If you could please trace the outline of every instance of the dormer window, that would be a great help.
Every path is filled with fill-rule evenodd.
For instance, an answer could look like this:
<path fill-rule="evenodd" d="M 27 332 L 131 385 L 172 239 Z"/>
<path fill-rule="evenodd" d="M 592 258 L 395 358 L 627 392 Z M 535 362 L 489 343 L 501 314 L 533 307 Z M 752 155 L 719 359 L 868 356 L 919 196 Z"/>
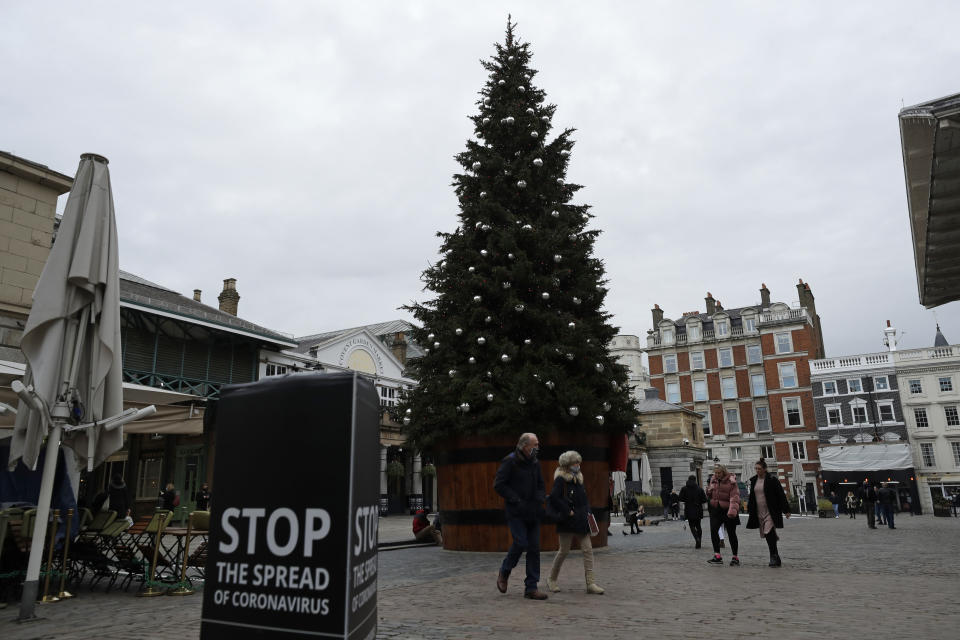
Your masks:
<path fill-rule="evenodd" d="M 743 328 L 745 332 L 751 332 L 751 333 L 756 331 L 756 321 L 755 317 L 751 316 L 745 316 L 742 318 L 743 324 Z"/>
<path fill-rule="evenodd" d="M 720 319 L 715 319 L 714 324 L 716 337 L 720 338 L 729 336 L 730 332 L 730 328 L 729 321 L 725 318 Z"/>
<path fill-rule="evenodd" d="M 691 324 L 687 326 L 687 335 L 688 341 L 699 341 L 701 338 L 701 332 L 699 324 Z"/>
<path fill-rule="evenodd" d="M 661 330 L 662 340 L 664 344 L 673 344 L 674 340 L 674 333 L 672 328 L 665 328 Z"/>

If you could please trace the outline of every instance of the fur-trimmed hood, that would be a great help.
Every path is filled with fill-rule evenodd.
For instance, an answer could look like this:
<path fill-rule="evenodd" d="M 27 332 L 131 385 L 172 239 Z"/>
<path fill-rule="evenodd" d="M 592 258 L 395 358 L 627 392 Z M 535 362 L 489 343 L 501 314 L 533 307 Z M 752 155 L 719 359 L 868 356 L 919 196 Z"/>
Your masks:
<path fill-rule="evenodd" d="M 567 482 L 571 482 L 575 484 L 583 484 L 583 476 L 582 472 L 574 473 L 568 469 L 558 466 L 554 474 L 554 479 L 562 478 Z"/>

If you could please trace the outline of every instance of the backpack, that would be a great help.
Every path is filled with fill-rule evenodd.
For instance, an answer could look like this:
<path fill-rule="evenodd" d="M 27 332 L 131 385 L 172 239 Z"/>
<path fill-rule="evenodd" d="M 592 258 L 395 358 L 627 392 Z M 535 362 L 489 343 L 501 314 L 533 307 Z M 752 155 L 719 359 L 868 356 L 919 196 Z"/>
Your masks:
<path fill-rule="evenodd" d="M 172 503 L 174 507 L 178 507 L 180 504 L 180 497 L 179 493 L 175 493 L 175 495 Z"/>

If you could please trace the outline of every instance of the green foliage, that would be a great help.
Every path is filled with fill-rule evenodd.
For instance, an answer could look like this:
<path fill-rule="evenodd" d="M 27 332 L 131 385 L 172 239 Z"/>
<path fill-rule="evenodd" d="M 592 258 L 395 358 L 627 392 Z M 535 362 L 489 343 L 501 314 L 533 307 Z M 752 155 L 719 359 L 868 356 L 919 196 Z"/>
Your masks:
<path fill-rule="evenodd" d="M 405 473 L 404 465 L 399 461 L 395 460 L 390 462 L 387 466 L 386 471 L 388 477 L 396 478 L 403 477 Z"/>
<path fill-rule="evenodd" d="M 950 508 L 951 504 L 949 499 L 941 495 L 932 495 L 932 501 L 934 506 L 940 508 Z"/>
<path fill-rule="evenodd" d="M 652 507 L 650 506 L 661 507 L 662 505 L 662 501 L 660 497 L 656 496 L 640 494 L 636 494 L 637 501 L 639 505 L 643 505 L 645 507 Z"/>
<path fill-rule="evenodd" d="M 817 501 L 817 506 L 818 510 L 827 511 L 832 511 L 832 504 L 830 500 L 823 498 L 819 498 Z"/>
<path fill-rule="evenodd" d="M 437 473 L 436 467 L 432 464 L 427 464 L 422 467 L 421 472 L 422 477 L 435 477 Z"/>
<path fill-rule="evenodd" d="M 413 338 L 428 351 L 424 357 L 410 362 L 406 374 L 420 382 L 398 407 L 406 422 L 404 430 L 412 444 L 423 449 L 456 435 L 515 434 L 526 431 L 628 432 L 635 421 L 634 404 L 629 394 L 627 372 L 606 350 L 616 331 L 602 307 L 606 293 L 603 263 L 592 254 L 598 230 L 587 228 L 590 218 L 587 206 L 570 202 L 581 186 L 565 181 L 572 141 L 570 128 L 547 140 L 556 106 L 546 102 L 545 92 L 535 86 L 529 46 L 514 39 L 513 25 L 508 25 L 505 45 L 497 44 L 494 58 L 481 63 L 491 74 L 478 99 L 478 112 L 472 116 L 476 136 L 456 158 L 465 171 L 455 175 L 453 184 L 460 204 L 459 225 L 452 233 L 439 233 L 443 259 L 423 271 L 422 280 L 435 298 L 407 306 L 423 327 L 413 331 Z"/>

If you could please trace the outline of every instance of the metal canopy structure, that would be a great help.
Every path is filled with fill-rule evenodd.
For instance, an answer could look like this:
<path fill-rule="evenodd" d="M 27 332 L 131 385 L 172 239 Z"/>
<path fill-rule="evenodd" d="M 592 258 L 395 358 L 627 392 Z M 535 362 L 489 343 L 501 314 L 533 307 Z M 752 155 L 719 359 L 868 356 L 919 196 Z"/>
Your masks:
<path fill-rule="evenodd" d="M 917 276 L 920 302 L 928 308 L 960 299 L 960 93 L 951 96 L 902 109 L 899 118 L 909 213 Z"/>

